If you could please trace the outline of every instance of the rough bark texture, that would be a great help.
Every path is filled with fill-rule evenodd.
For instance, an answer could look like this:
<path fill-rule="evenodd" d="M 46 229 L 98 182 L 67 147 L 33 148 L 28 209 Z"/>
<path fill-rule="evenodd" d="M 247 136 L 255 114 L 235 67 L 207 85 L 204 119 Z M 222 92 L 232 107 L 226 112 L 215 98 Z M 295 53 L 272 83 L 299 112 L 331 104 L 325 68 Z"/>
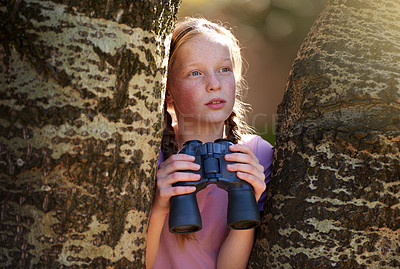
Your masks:
<path fill-rule="evenodd" d="M 400 268 L 400 262 L 400 96 L 400 2 L 396 0 L 335 0 L 329 2 L 305 40 L 292 67 L 283 101 L 278 109 L 279 115 L 270 198 L 265 209 L 262 228 L 259 232 L 250 262 L 250 268 Z"/>
<path fill-rule="evenodd" d="M 96 268 L 114 267 L 119 268 L 143 268 L 147 224 L 154 186 L 154 178 L 161 135 L 162 106 L 170 35 L 180 1 L 119 1 L 115 0 L 101 1 L 89 0 L 69 1 L 16 0 L 1 1 L 0 12 L 0 193 L 0 268 L 53 268 L 74 266 Z"/>

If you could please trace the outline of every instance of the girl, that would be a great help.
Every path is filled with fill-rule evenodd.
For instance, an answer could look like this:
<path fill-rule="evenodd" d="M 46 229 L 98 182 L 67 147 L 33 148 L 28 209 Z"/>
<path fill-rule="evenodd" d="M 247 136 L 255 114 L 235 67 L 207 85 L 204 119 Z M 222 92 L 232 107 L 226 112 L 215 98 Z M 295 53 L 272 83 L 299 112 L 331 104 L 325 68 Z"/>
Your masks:
<path fill-rule="evenodd" d="M 260 199 L 266 188 L 266 183 L 269 179 L 272 156 L 272 146 L 257 135 L 244 135 L 248 129 L 243 120 L 243 103 L 237 98 L 242 87 L 242 59 L 238 42 L 231 32 L 222 26 L 203 19 L 187 18 L 178 24 L 172 37 L 168 72 L 165 113 L 166 125 L 162 142 L 162 152 L 157 173 L 156 192 L 149 221 L 146 255 L 147 268 L 175 269 L 180 268 L 230 268 L 245 268 L 253 245 L 254 229 L 246 230 L 228 230 L 226 217 L 228 197 L 227 192 L 212 184 L 196 194 L 202 220 L 203 228 L 194 235 L 177 235 L 169 232 L 168 221 L 169 201 L 172 196 L 194 192 L 196 187 L 172 187 L 173 183 L 180 181 L 195 181 L 200 179 L 200 175 L 182 172 L 180 170 L 199 170 L 200 166 L 194 163 L 194 157 L 182 154 L 176 154 L 186 141 L 196 139 L 206 143 L 223 137 L 231 139 L 236 144 L 229 148 L 234 153 L 225 155 L 226 160 L 236 162 L 226 168 L 231 171 L 236 171 L 239 178 L 253 185 L 256 199 L 261 209 L 264 198 Z"/>

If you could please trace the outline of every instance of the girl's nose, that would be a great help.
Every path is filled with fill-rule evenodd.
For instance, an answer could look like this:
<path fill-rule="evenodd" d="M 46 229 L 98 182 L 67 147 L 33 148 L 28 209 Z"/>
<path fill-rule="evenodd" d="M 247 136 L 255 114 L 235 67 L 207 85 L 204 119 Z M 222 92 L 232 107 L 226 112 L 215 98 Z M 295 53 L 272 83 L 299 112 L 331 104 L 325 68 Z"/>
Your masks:
<path fill-rule="evenodd" d="M 209 75 L 208 76 L 207 87 L 207 91 L 211 92 L 212 91 L 216 91 L 221 90 L 221 83 L 219 78 L 217 74 L 211 74 Z"/>

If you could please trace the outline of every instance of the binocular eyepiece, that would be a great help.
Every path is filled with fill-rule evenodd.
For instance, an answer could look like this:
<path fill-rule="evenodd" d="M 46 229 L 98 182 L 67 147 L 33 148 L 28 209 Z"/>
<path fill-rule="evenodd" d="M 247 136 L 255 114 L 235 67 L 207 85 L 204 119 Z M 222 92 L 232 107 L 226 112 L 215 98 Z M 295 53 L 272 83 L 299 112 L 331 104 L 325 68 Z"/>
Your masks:
<path fill-rule="evenodd" d="M 248 183 L 238 178 L 235 172 L 231 172 L 227 170 L 226 165 L 232 163 L 225 160 L 224 155 L 232 153 L 228 147 L 233 144 L 229 139 L 218 139 L 213 142 L 203 143 L 198 140 L 191 140 L 186 142 L 179 153 L 190 155 L 195 157 L 195 162 L 201 166 L 200 171 L 191 171 L 187 170 L 182 172 L 189 172 L 202 175 L 200 181 L 184 181 L 173 184 L 173 186 L 192 186 L 196 187 L 196 191 L 192 193 L 181 195 L 171 197 L 170 202 L 169 227 L 170 232 L 177 233 L 189 233 L 198 231 L 202 229 L 202 223 L 196 197 L 196 193 L 210 184 L 214 184 L 228 192 L 228 204 L 227 217 L 228 227 L 235 229 L 249 229 L 257 227 L 260 223 L 260 217 L 252 186 Z"/>

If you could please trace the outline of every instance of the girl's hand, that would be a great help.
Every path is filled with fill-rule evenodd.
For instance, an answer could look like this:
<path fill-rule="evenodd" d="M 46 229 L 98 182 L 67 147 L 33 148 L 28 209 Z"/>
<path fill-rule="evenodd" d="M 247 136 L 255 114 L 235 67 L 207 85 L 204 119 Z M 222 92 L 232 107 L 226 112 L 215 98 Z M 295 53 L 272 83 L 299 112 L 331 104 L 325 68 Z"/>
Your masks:
<path fill-rule="evenodd" d="M 172 184 L 181 181 L 195 181 L 200 179 L 201 175 L 188 172 L 177 172 L 180 170 L 191 170 L 195 171 L 200 169 L 200 165 L 194 163 L 195 157 L 190 155 L 182 154 L 176 154 L 171 156 L 166 160 L 160 164 L 156 175 L 157 179 L 156 184 L 156 194 L 154 200 L 153 207 L 152 211 L 157 210 L 167 213 L 170 207 L 170 201 L 169 201 L 172 196 L 190 193 L 195 191 L 196 187 L 180 186 L 173 187 Z"/>
<path fill-rule="evenodd" d="M 230 146 L 229 149 L 234 153 L 225 155 L 225 160 L 232 162 L 236 162 L 235 164 L 231 164 L 227 165 L 227 169 L 232 172 L 237 171 L 237 176 L 241 179 L 247 182 L 253 186 L 255 193 L 256 202 L 258 201 L 266 188 L 265 178 L 264 171 L 264 167 L 260 164 L 258 159 L 247 145 L 236 144 Z"/>

